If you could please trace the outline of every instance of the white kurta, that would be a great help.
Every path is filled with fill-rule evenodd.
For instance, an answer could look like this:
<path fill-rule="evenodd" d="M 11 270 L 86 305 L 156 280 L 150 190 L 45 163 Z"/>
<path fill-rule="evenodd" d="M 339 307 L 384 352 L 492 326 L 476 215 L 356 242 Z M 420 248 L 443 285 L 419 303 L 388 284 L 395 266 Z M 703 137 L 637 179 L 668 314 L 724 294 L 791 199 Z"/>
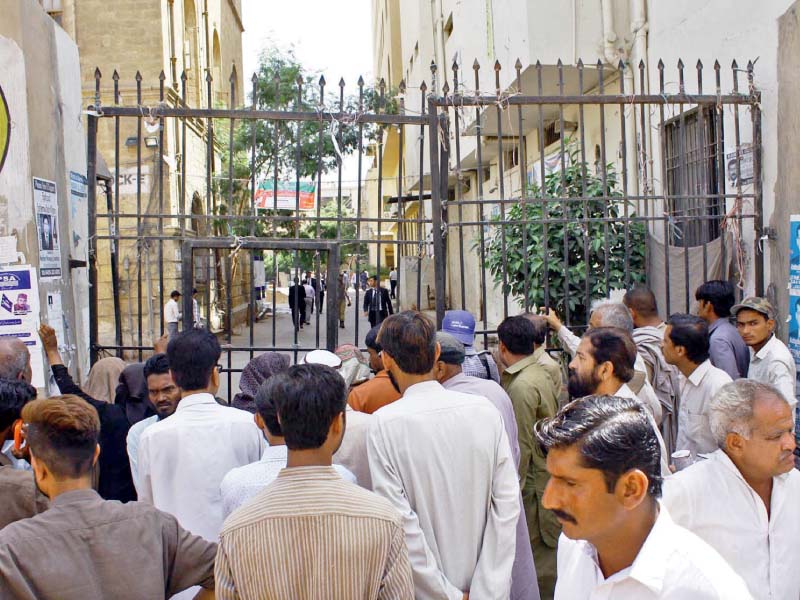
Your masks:
<path fill-rule="evenodd" d="M 191 394 L 182 399 L 173 415 L 148 427 L 142 434 L 138 451 L 139 467 L 138 488 L 139 500 L 147 501 L 176 517 L 183 528 L 210 541 L 216 541 L 223 522 L 223 512 L 220 485 L 223 478 L 231 469 L 258 461 L 265 446 L 263 435 L 253 421 L 253 415 L 247 412 L 218 404 L 212 394 Z"/>
<path fill-rule="evenodd" d="M 374 491 L 390 500 L 403 517 L 405 534 L 418 600 L 447 598 L 461 600 L 463 592 L 469 590 L 471 598 L 490 599 L 508 599 L 515 553 L 517 520 L 520 512 L 518 478 L 500 413 L 486 398 L 445 390 L 437 381 L 427 381 L 408 388 L 401 399 L 378 410 L 370 427 L 367 444 Z"/>
<path fill-rule="evenodd" d="M 676 474 L 665 482 L 663 501 L 676 523 L 690 530 L 715 548 L 744 579 L 754 597 L 760 600 L 800 599 L 800 509 L 800 472 L 794 470 L 774 478 L 769 517 L 763 501 L 744 479 L 738 469 L 722 450 L 717 450 L 708 458 Z"/>
<path fill-rule="evenodd" d="M 634 561 L 628 568 L 605 578 L 599 566 L 595 546 L 584 540 L 573 540 L 561 534 L 558 546 L 558 575 L 554 600 L 748 600 L 752 598 L 744 582 L 722 558 L 703 540 L 674 523 L 662 505 L 659 516 Z"/>
<path fill-rule="evenodd" d="M 732 381 L 730 375 L 721 369 L 714 367 L 708 359 L 696 367 L 688 378 L 681 375 L 680 404 L 678 418 L 678 430 L 676 444 L 676 450 L 689 450 L 695 453 L 708 453 L 716 450 L 718 445 L 711 431 L 708 414 L 708 406 L 712 398 L 722 386 Z"/>

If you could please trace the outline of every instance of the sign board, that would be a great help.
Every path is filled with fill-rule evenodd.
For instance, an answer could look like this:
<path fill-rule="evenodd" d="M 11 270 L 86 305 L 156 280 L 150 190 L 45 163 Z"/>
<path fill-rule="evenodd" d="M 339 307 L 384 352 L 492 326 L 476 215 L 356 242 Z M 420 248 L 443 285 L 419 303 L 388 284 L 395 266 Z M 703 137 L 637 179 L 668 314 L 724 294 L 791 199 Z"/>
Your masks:
<path fill-rule="evenodd" d="M 32 372 L 32 385 L 37 388 L 45 388 L 44 366 L 38 329 L 39 325 L 39 294 L 35 269 L 28 265 L 0 268 L 0 337 L 15 337 L 24 342 L 30 352 Z"/>
<path fill-rule="evenodd" d="M 140 172 L 136 167 L 121 168 L 116 176 L 119 184 L 119 192 L 120 196 L 127 195 L 137 195 L 137 182 L 141 182 L 141 194 L 150 194 L 151 184 L 151 180 L 150 167 L 142 164 Z M 112 175 L 116 174 L 112 169 Z"/>
<path fill-rule="evenodd" d="M 61 246 L 59 236 L 57 189 L 55 182 L 33 177 L 34 206 L 38 235 L 39 259 L 39 266 L 42 281 L 47 280 L 61 279 L 62 275 L 61 258 Z"/>
<path fill-rule="evenodd" d="M 312 211 L 316 209 L 316 185 L 311 182 L 299 182 L 299 193 L 297 182 L 285 181 L 279 181 L 276 189 L 272 180 L 261 182 L 255 193 L 255 205 L 257 209 L 280 210 L 296 210 L 299 201 L 299 209 L 303 211 Z"/>
<path fill-rule="evenodd" d="M 789 291 L 788 346 L 793 357 L 797 368 L 800 374 L 800 215 L 790 215 L 790 235 L 789 248 L 790 254 Z M 799 384 L 796 389 L 800 389 Z"/>
<path fill-rule="evenodd" d="M 752 184 L 754 178 L 753 171 L 753 150 L 751 144 L 742 144 L 739 150 L 739 173 L 741 176 L 741 185 L 747 185 Z M 737 178 L 737 163 L 736 158 L 737 154 L 736 151 L 726 154 L 726 168 L 728 178 L 732 186 L 738 185 Z"/>

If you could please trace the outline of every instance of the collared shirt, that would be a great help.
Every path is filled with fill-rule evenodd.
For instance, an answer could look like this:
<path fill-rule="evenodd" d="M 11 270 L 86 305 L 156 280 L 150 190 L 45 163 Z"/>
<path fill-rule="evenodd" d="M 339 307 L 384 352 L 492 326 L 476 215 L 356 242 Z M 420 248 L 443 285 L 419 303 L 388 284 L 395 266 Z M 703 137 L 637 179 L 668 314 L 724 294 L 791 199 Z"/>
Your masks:
<path fill-rule="evenodd" d="M 131 474 L 135 485 L 139 487 L 138 478 L 138 452 L 141 436 L 145 429 L 159 420 L 158 415 L 153 415 L 135 424 L 129 429 L 126 441 L 127 451 L 130 463 Z"/>
<path fill-rule="evenodd" d="M 398 274 L 396 270 L 391 270 L 389 274 L 389 279 L 392 281 L 396 281 L 398 278 Z"/>
<path fill-rule="evenodd" d="M 634 371 L 644 375 L 644 382 L 638 393 L 634 395 L 641 401 L 651 414 L 657 425 L 662 421 L 663 413 L 661 404 L 651 384 L 647 379 L 648 375 L 645 361 L 637 351 L 634 367 Z M 557 336 L 563 347 L 567 349 L 571 356 L 575 355 L 581 338 L 575 335 L 567 328 L 563 326 L 559 330 Z"/>
<path fill-rule="evenodd" d="M 413 572 L 416 599 L 442 598 L 461 599 L 464 591 L 469 590 L 471 597 L 485 599 L 508 598 L 515 551 L 516 525 L 519 514 L 519 487 L 510 447 L 499 411 L 484 398 L 446 390 L 437 381 L 426 381 L 409 387 L 401 399 L 376 411 L 368 436 L 368 455 L 374 490 L 389 500 L 401 514 Z"/>
<path fill-rule="evenodd" d="M 669 458 L 664 440 L 660 430 L 651 413 L 648 410 L 647 416 L 656 434 L 660 446 L 661 462 L 661 468 L 662 474 L 666 479 L 671 473 L 669 466 Z M 641 402 L 641 400 L 630 388 L 627 384 L 623 384 L 613 396 L 621 398 L 635 399 Z"/>
<path fill-rule="evenodd" d="M 743 600 L 751 600 L 751 596 L 742 580 L 715 550 L 697 536 L 674 523 L 662 504 L 654 525 L 631 565 L 605 579 L 599 565 L 595 546 L 584 540 L 573 540 L 562 534 L 559 540 L 557 561 L 558 571 L 555 594 L 556 600 Z"/>
<path fill-rule="evenodd" d="M 220 492 L 222 497 L 223 517 L 226 518 L 239 508 L 256 496 L 275 480 L 282 469 L 286 468 L 288 453 L 287 445 L 268 446 L 259 461 L 240 467 L 234 468 L 225 475 L 220 485 Z M 346 469 L 334 464 L 334 469 L 346 480 L 356 484 L 356 478 Z"/>
<path fill-rule="evenodd" d="M 236 467 L 252 463 L 260 459 L 264 443 L 262 434 L 255 424 L 251 413 L 233 408 L 219 405 L 210 393 L 188 395 L 181 400 L 172 416 L 150 426 L 142 434 L 138 453 L 139 465 L 139 499 L 147 501 L 175 516 L 183 527 L 211 541 L 216 540 L 223 521 L 220 483 L 227 472 Z"/>
<path fill-rule="evenodd" d="M 710 346 L 709 350 L 710 360 L 714 366 L 725 371 L 733 380 L 747 377 L 750 358 L 749 350 L 734 325 L 726 318 L 720 318 L 708 326 Z"/>
<path fill-rule="evenodd" d="M 520 452 L 518 438 L 518 429 L 513 406 L 510 398 L 500 385 L 492 381 L 469 376 L 462 372 L 441 383 L 445 389 L 466 393 L 489 399 L 500 412 L 511 447 L 511 451 L 515 466 L 519 466 Z M 537 574 L 534 564 L 526 516 L 523 505 L 517 522 L 516 539 L 516 554 L 512 571 L 511 600 L 533 600 L 539 597 Z"/>
<path fill-rule="evenodd" d="M 708 406 L 712 398 L 723 385 L 732 381 L 731 377 L 724 371 L 713 366 L 710 360 L 706 360 L 695 368 L 688 378 L 681 375 L 681 398 L 678 417 L 678 431 L 676 443 L 676 450 L 689 450 L 696 454 L 712 452 L 719 447 L 711 432 L 708 416 Z"/>
<path fill-rule="evenodd" d="M 214 588 L 213 567 L 217 546 L 181 528 L 175 518 L 144 503 L 105 501 L 92 489 L 65 492 L 53 499 L 50 509 L 32 518 L 18 521 L 0 531 L 0 577 L 3 597 L 37 600 L 119 600 L 168 597 L 193 585 Z"/>
<path fill-rule="evenodd" d="M 348 397 L 348 403 L 354 410 L 367 413 L 373 413 L 382 407 L 395 401 L 400 398 L 400 394 L 390 381 L 387 371 L 381 370 L 370 380 L 352 388 Z"/>
<path fill-rule="evenodd" d="M 351 477 L 353 482 L 368 490 L 372 490 L 372 482 L 368 464 L 366 440 L 372 415 L 354 410 L 348 405 L 345 413 L 346 423 L 345 432 L 340 447 L 333 456 L 334 467 L 342 470 L 341 474 L 343 478 L 348 479 L 344 473 Z"/>
<path fill-rule="evenodd" d="M 796 378 L 796 368 L 794 360 L 788 348 L 773 334 L 769 341 L 756 354 L 750 347 L 750 362 L 747 377 L 753 380 L 774 385 L 784 396 L 794 410 L 797 403 L 795 388 Z"/>
<path fill-rule="evenodd" d="M 2 449 L 0 452 L 0 465 L 7 465 L 19 470 L 32 471 L 32 468 L 29 462 L 24 459 L 19 459 L 14 456 L 12 450 L 14 446 L 14 440 L 5 440 L 2 445 Z"/>
<path fill-rule="evenodd" d="M 725 452 L 717 450 L 704 460 L 676 474 L 665 481 L 663 503 L 669 510 L 676 523 L 690 530 L 712 546 L 746 582 L 752 595 L 759 600 L 779 600 L 800 597 L 800 545 L 798 541 L 800 537 L 800 472 L 794 469 L 785 474 L 774 477 L 769 515 L 762 499 L 749 485 Z"/>
<path fill-rule="evenodd" d="M 368 491 L 346 482 L 330 467 L 312 466 L 283 469 L 272 484 L 226 520 L 220 536 L 220 544 L 216 564 L 216 597 L 222 600 L 263 600 L 297 598 L 362 599 L 413 599 L 414 591 L 403 533 L 402 519 L 387 501 Z"/>
<path fill-rule="evenodd" d="M 164 318 L 166 323 L 177 323 L 181 319 L 181 315 L 178 302 L 174 299 L 170 299 L 165 303 L 164 310 Z"/>
<path fill-rule="evenodd" d="M 0 529 L 13 522 L 33 516 L 48 509 L 49 503 L 48 499 L 38 489 L 35 483 L 33 472 L 29 471 L 16 469 L 11 466 L 0 466 L 0 508 Z"/>
<path fill-rule="evenodd" d="M 464 374 L 484 379 L 491 379 L 500 384 L 500 375 L 495 361 L 491 353 L 485 351 L 480 353 L 472 346 L 465 346 L 465 359 L 462 365 L 462 370 Z"/>

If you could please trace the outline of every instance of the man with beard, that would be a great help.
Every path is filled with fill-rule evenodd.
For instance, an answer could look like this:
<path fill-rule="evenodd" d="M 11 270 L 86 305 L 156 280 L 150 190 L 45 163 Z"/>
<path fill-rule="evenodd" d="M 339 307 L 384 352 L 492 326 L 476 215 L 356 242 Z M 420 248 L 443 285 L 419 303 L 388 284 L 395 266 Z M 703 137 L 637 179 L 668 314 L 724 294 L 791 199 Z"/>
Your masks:
<path fill-rule="evenodd" d="M 378 339 L 382 347 L 383 364 L 402 397 L 374 413 L 367 440 L 369 463 L 374 491 L 388 499 L 401 513 L 413 576 L 416 598 L 458 600 L 467 596 L 484 599 L 505 599 L 509 598 L 516 543 L 516 528 L 519 515 L 519 486 L 508 439 L 500 412 L 485 398 L 444 389 L 434 378 L 434 367 L 440 353 L 434 324 L 421 312 L 408 311 L 388 317 L 383 323 Z"/>
<path fill-rule="evenodd" d="M 51 508 L 36 516 L 13 523 L 0 531 L 0 578 L 4 597 L 35 600 L 88 600 L 104 598 L 165 598 L 198 583 L 209 590 L 214 588 L 213 569 L 217 546 L 181 528 L 176 519 L 146 503 L 104 501 L 92 487 L 92 469 L 98 460 L 100 421 L 94 408 L 79 397 L 68 395 L 32 401 L 22 408 L 22 418 L 26 425 L 25 437 L 37 486 L 51 501 Z"/>
<path fill-rule="evenodd" d="M 800 546 L 796 543 L 800 534 L 800 473 L 794 469 L 793 452 L 795 446 L 793 430 L 793 410 L 775 386 L 747 380 L 738 380 L 723 386 L 708 404 L 710 427 L 719 448 L 707 458 L 665 481 L 664 503 L 677 524 L 689 529 L 713 547 L 744 578 L 754 599 L 800 598 Z"/>
<path fill-rule="evenodd" d="M 579 398 L 591 395 L 631 398 L 641 402 L 627 384 L 633 378 L 636 355 L 636 347 L 630 335 L 622 329 L 610 327 L 598 327 L 590 330 L 582 337 L 573 359 L 569 364 L 568 391 L 571 398 Z M 661 450 L 661 464 L 664 477 L 670 474 L 667 451 L 657 425 L 649 412 L 651 425 L 655 431 Z"/>
<path fill-rule="evenodd" d="M 534 433 L 546 452 L 550 478 L 544 497 L 544 505 L 558 516 L 564 530 L 558 542 L 558 578 L 555 596 L 557 600 L 585 600 L 602 598 L 620 600 L 672 599 L 677 600 L 746 600 L 751 598 L 743 581 L 715 550 L 694 534 L 676 525 L 659 499 L 662 486 L 662 477 L 659 471 L 658 442 L 651 425 L 652 419 L 637 399 L 602 396 L 590 396 L 572 402 L 561 409 L 556 417 L 538 422 Z"/>
<path fill-rule="evenodd" d="M 543 453 L 533 437 L 533 426 L 537 421 L 554 415 L 558 408 L 558 390 L 545 367 L 538 363 L 538 355 L 534 353 L 537 334 L 534 324 L 524 316 L 507 317 L 498 327 L 499 351 L 501 359 L 507 366 L 501 377 L 502 385 L 511 400 L 516 418 L 520 450 L 519 473 L 520 484 L 541 595 L 543 599 L 552 598 L 555 586 L 556 568 L 556 549 L 560 528 L 553 514 L 542 507 L 541 500 L 548 480 Z"/>
<path fill-rule="evenodd" d="M 166 354 L 156 354 L 148 359 L 144 365 L 144 375 L 146 380 L 149 400 L 155 408 L 156 414 L 133 425 L 130 429 L 127 436 L 127 450 L 134 484 L 137 485 L 138 469 L 138 450 L 140 438 L 145 429 L 154 423 L 168 417 L 174 413 L 181 396 L 180 390 L 174 382 L 169 369 L 169 364 Z"/>

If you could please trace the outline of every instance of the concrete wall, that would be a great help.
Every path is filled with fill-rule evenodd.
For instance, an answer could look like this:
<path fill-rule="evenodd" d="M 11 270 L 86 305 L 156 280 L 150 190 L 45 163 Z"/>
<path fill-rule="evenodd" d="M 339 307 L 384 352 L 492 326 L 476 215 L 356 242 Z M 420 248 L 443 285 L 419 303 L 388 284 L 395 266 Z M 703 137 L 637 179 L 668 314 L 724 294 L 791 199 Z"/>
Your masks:
<path fill-rule="evenodd" d="M 70 171 L 86 175 L 84 136 L 80 120 L 81 104 L 77 48 L 34 0 L 5 0 L 0 25 L 0 84 L 9 103 L 12 130 L 8 161 L 0 174 L 0 235 L 17 235 L 17 249 L 24 254 L 26 263 L 38 266 L 38 251 L 31 178 L 38 177 L 55 181 L 57 190 L 62 279 L 39 283 L 42 316 L 46 316 L 46 293 L 59 292 L 62 298 L 64 337 L 62 349 L 65 361 L 76 376 L 85 377 L 88 370 L 88 315 L 86 309 L 75 309 L 89 304 L 85 269 L 69 272 L 69 259 L 86 260 L 86 203 L 72 203 L 70 196 Z"/>
<path fill-rule="evenodd" d="M 777 179 L 775 187 L 775 206 L 770 223 L 777 231 L 778 239 L 774 244 L 770 263 L 774 293 L 779 314 L 789 315 L 787 283 L 789 270 L 789 215 L 800 213 L 800 198 L 797 193 L 800 188 L 800 174 L 797 168 L 797 158 L 800 154 L 800 116 L 796 110 L 800 102 L 800 80 L 797 75 L 800 70 L 800 2 L 795 2 L 779 19 L 777 70 L 778 84 L 777 127 L 777 145 L 780 149 L 777 166 Z M 778 319 L 779 328 L 784 340 L 787 332 L 785 319 Z"/>

